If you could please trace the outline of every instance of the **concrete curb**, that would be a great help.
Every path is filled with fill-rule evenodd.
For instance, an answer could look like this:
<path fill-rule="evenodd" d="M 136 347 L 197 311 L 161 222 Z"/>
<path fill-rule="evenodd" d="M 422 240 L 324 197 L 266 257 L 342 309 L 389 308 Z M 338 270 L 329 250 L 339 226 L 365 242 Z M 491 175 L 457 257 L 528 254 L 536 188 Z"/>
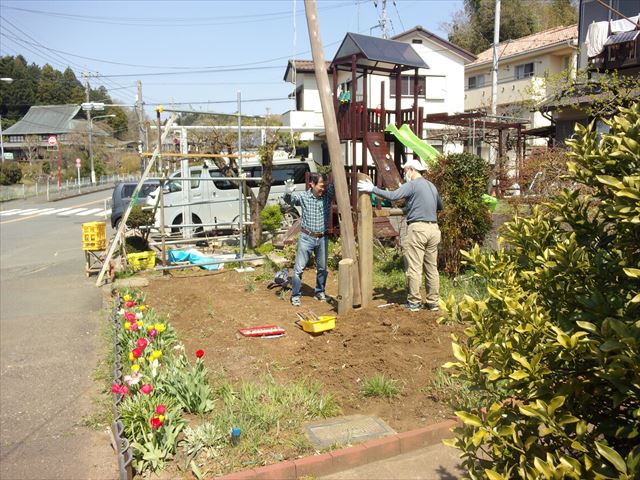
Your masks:
<path fill-rule="evenodd" d="M 226 480 L 254 480 L 263 479 L 294 480 L 304 477 L 319 477 L 339 472 L 436 444 L 442 440 L 453 436 L 450 430 L 459 423 L 455 420 L 448 420 L 410 431 L 364 442 L 355 446 L 294 460 L 290 460 L 258 468 L 233 473 L 219 478 Z"/>
<path fill-rule="evenodd" d="M 49 202 L 56 202 L 67 199 L 74 198 L 98 192 L 110 190 L 114 190 L 114 184 L 109 186 L 101 187 L 94 189 L 84 191 L 80 193 L 74 193 L 69 195 L 65 195 L 54 198 L 50 198 Z"/>

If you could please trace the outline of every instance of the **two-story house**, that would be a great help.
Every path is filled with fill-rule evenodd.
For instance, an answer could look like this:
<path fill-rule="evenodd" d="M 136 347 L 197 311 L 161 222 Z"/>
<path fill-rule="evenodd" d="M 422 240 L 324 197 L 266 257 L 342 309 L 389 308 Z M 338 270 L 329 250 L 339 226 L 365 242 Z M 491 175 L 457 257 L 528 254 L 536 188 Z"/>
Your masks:
<path fill-rule="evenodd" d="M 496 114 L 501 117 L 510 118 L 516 121 L 528 122 L 527 129 L 542 129 L 550 125 L 550 120 L 534 109 L 536 105 L 549 95 L 547 79 L 551 76 L 574 75 L 576 67 L 578 30 L 577 25 L 557 27 L 521 38 L 502 42 L 498 45 L 497 100 Z M 493 47 L 480 53 L 475 61 L 466 66 L 465 73 L 465 111 L 478 111 L 491 112 L 493 52 Z M 476 154 L 489 158 L 489 145 L 478 142 Z M 531 145 L 548 143 L 546 139 L 531 139 L 526 142 Z"/>
<path fill-rule="evenodd" d="M 428 68 L 419 68 L 416 75 L 416 69 L 411 69 L 402 73 L 399 89 L 395 77 L 378 74 L 358 75 L 356 79 L 355 97 L 353 101 L 362 102 L 362 92 L 367 91 L 366 108 L 373 109 L 388 108 L 396 103 L 397 92 L 400 91 L 402 109 L 408 109 L 413 107 L 416 90 L 418 101 L 418 106 L 424 114 L 440 112 L 454 113 L 463 111 L 464 67 L 475 59 L 474 55 L 459 47 L 418 26 L 393 37 L 390 41 L 408 44 Z M 295 109 L 284 113 L 282 117 L 284 126 L 301 127 L 324 127 L 318 90 L 312 60 L 289 60 L 283 79 L 295 85 L 291 97 L 295 99 Z M 309 141 L 309 155 L 319 163 L 327 163 L 327 158 L 324 133 L 310 133 L 300 138 Z M 336 96 L 350 99 L 352 78 L 351 72 L 338 70 Z M 344 141 L 345 158 L 348 162 L 351 154 L 350 140 Z M 360 164 L 360 150 L 356 151 L 356 163 Z M 442 151 L 443 144 L 434 143 L 434 147 Z M 424 124 L 424 131 L 428 131 L 433 125 Z M 339 47 L 336 58 L 342 53 Z M 366 77 L 366 89 L 362 79 Z M 328 70 L 332 62 L 327 62 Z"/>
<path fill-rule="evenodd" d="M 578 38 L 579 56 L 578 63 L 579 73 L 575 81 L 567 84 L 567 88 L 561 89 L 541 106 L 541 110 L 553 120 L 553 135 L 557 144 L 563 144 L 565 140 L 573 135 L 576 122 L 584 125 L 596 119 L 597 128 L 603 130 L 608 128 L 599 118 L 608 116 L 614 112 L 609 111 L 611 103 L 637 101 L 640 96 L 640 3 L 636 0 L 581 0 L 579 7 Z M 617 102 L 610 102 L 614 97 Z M 611 77 L 614 72 L 617 78 Z"/>

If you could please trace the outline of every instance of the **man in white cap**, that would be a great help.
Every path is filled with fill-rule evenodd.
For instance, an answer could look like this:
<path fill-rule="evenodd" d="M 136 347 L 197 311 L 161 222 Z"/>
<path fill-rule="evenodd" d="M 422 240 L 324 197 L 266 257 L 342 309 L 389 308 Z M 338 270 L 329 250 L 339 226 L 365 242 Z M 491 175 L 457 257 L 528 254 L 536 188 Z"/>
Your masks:
<path fill-rule="evenodd" d="M 412 311 L 419 311 L 422 307 L 422 300 L 420 292 L 423 269 L 426 277 L 426 302 L 424 307 L 432 311 L 439 310 L 438 304 L 439 298 L 439 276 L 437 268 L 437 247 L 441 239 L 441 235 L 437 222 L 437 212 L 443 209 L 442 201 L 435 186 L 420 174 L 427 169 L 419 159 L 410 159 L 403 165 L 405 183 L 394 191 L 382 190 L 374 186 L 370 180 L 359 180 L 357 190 L 374 194 L 391 201 L 406 199 L 404 210 L 408 227 L 404 247 L 407 280 L 409 292 L 405 306 Z"/>

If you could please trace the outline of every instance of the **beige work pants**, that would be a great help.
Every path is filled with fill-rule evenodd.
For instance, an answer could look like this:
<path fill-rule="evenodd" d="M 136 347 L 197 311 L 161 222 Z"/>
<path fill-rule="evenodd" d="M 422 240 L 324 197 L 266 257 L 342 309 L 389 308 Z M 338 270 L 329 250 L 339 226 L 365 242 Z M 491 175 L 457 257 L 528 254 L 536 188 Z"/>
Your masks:
<path fill-rule="evenodd" d="M 426 277 L 426 302 L 430 304 L 437 304 L 439 299 L 439 276 L 437 268 L 437 247 L 441 239 L 441 233 L 437 224 L 416 222 L 408 225 L 404 248 L 408 293 L 407 301 L 411 303 L 422 303 L 420 289 L 422 282 L 423 269 Z"/>

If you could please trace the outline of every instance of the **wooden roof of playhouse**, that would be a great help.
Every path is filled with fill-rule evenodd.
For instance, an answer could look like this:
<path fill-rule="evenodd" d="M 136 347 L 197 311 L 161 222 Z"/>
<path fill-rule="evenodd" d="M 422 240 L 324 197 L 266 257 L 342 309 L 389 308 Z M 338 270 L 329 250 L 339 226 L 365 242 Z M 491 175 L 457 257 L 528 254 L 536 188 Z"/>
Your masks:
<path fill-rule="evenodd" d="M 346 34 L 331 63 L 331 67 L 340 70 L 352 70 L 352 56 L 356 56 L 356 69 L 389 73 L 420 68 L 428 69 L 429 67 L 410 44 L 398 41 L 368 36 L 350 32 Z"/>

